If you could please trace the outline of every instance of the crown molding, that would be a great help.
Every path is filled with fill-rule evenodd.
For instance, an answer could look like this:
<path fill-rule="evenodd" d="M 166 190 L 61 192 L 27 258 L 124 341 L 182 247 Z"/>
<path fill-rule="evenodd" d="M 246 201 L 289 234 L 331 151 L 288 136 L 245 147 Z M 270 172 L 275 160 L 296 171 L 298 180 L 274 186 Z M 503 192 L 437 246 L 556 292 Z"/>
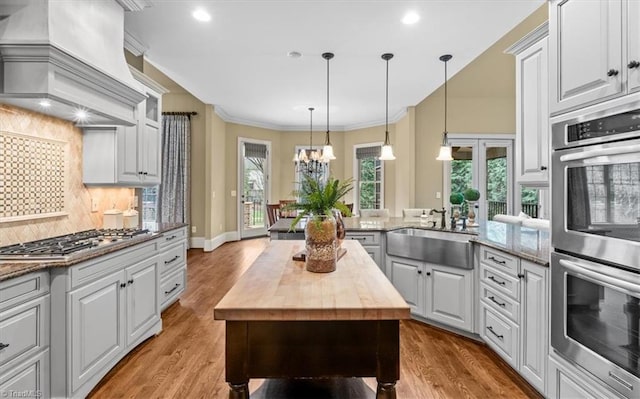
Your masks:
<path fill-rule="evenodd" d="M 516 55 L 540 40 L 547 36 L 548 36 L 548 21 L 546 21 L 540 25 L 516 42 L 504 51 L 504 53 L 509 54 Z"/>
<path fill-rule="evenodd" d="M 125 11 L 142 11 L 143 9 L 151 7 L 154 4 L 149 0 L 115 0 Z"/>
<path fill-rule="evenodd" d="M 129 69 L 133 77 L 138 81 L 147 87 L 153 90 L 161 95 L 165 93 L 169 92 L 169 90 L 152 79 L 140 71 L 133 67 L 129 65 Z"/>
<path fill-rule="evenodd" d="M 139 40 L 133 35 L 125 29 L 124 34 L 124 48 L 137 57 L 144 55 L 148 49 L 148 46 L 143 43 Z"/>
<path fill-rule="evenodd" d="M 310 129 L 308 125 L 281 125 L 269 123 L 243 118 L 236 117 L 227 113 L 220 105 L 214 105 L 214 111 L 225 123 L 234 123 L 249 126 L 279 131 L 299 131 L 306 132 Z M 342 132 L 380 126 L 384 125 L 385 122 L 383 118 L 382 120 L 378 120 L 348 125 L 331 126 L 331 132 Z M 405 107 L 393 116 L 389 121 L 390 124 L 396 123 L 404 117 L 407 113 L 407 108 Z M 313 131 L 323 132 L 327 130 L 324 128 L 317 128 Z"/>

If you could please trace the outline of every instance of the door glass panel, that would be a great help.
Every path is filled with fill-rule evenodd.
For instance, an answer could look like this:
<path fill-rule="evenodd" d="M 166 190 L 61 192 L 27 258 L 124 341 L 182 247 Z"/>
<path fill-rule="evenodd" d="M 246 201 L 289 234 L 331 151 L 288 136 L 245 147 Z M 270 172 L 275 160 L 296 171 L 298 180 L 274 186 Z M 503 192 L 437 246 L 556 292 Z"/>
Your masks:
<path fill-rule="evenodd" d="M 507 202 L 508 190 L 507 147 L 486 147 L 486 188 L 485 188 L 487 204 L 488 220 L 492 220 L 495 214 L 508 214 L 508 209 Z"/>
<path fill-rule="evenodd" d="M 638 360 L 640 355 L 640 336 L 639 332 L 640 310 L 640 301 L 638 296 L 619 291 L 604 284 L 597 284 L 567 273 L 566 304 L 567 302 L 566 330 L 569 337 L 638 377 L 640 377 L 640 372 Z"/>
<path fill-rule="evenodd" d="M 472 188 L 473 156 L 473 149 L 469 146 L 453 146 L 452 149 L 451 173 L 450 188 L 451 193 L 457 193 L 455 192 L 463 193 L 468 188 Z"/>
<path fill-rule="evenodd" d="M 240 206 L 242 225 L 242 237 L 246 237 L 258 235 L 266 234 L 266 177 L 267 155 L 267 146 L 263 144 L 244 142 L 244 147 L 242 165 L 242 194 Z"/>
<path fill-rule="evenodd" d="M 146 111 L 146 118 L 150 120 L 157 121 L 158 121 L 158 98 L 155 97 L 151 95 L 148 95 L 145 105 Z"/>
<path fill-rule="evenodd" d="M 541 190 L 536 188 L 521 187 L 521 212 L 526 214 L 532 218 L 536 218 L 540 217 L 539 213 L 540 207 L 540 200 Z"/>
<path fill-rule="evenodd" d="M 640 241 L 640 162 L 624 163 L 582 166 L 567 168 L 567 228 L 571 230 L 634 241 Z"/>

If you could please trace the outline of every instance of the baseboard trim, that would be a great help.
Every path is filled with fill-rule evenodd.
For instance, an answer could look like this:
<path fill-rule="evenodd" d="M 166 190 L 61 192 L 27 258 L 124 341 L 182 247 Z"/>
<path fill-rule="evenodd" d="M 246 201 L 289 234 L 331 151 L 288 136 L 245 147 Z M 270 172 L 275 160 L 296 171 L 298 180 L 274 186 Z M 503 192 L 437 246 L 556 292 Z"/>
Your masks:
<path fill-rule="evenodd" d="M 237 231 L 232 231 L 230 232 L 226 232 L 219 235 L 210 240 L 206 240 L 202 237 L 191 238 L 192 248 L 202 248 L 206 252 L 210 252 L 214 250 L 222 245 L 227 242 L 239 240 Z"/>

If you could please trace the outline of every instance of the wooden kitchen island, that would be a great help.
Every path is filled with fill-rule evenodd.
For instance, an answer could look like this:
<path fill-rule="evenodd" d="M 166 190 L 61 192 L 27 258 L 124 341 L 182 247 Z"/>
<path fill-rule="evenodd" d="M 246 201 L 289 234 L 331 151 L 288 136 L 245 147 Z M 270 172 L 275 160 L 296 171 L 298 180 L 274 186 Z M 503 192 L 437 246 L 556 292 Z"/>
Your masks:
<path fill-rule="evenodd" d="M 378 383 L 377 398 L 395 398 L 395 385 L 399 377 L 399 319 L 410 319 L 410 308 L 358 242 L 345 241 L 342 245 L 348 253 L 338 262 L 336 272 L 322 274 L 306 272 L 303 262 L 291 260 L 294 254 L 304 249 L 304 241 L 271 241 L 269 245 L 214 309 L 214 319 L 226 321 L 226 380 L 230 386 L 230 398 L 249 398 L 248 382 L 250 378 L 289 378 L 376 377 Z"/>

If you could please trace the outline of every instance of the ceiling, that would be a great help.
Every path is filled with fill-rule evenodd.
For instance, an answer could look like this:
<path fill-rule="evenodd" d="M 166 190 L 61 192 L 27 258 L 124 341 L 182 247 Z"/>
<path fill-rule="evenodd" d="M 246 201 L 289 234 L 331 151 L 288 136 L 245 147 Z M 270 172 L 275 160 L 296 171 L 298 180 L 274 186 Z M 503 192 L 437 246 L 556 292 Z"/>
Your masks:
<path fill-rule="evenodd" d="M 385 62 L 380 56 L 388 51 L 396 55 L 389 62 L 389 121 L 393 122 L 404 114 L 406 107 L 416 105 L 444 82 L 444 67 L 439 55 L 450 53 L 454 57 L 448 64 L 448 76 L 452 76 L 544 3 L 544 0 L 449 0 L 445 1 L 287 0 L 272 1 L 264 0 L 189 1 L 155 0 L 152 7 L 139 12 L 127 12 L 124 29 L 147 47 L 144 58 L 204 102 L 215 105 L 217 113 L 227 121 L 282 130 L 309 130 L 309 106 L 314 107 L 314 129 L 326 130 L 327 63 L 320 54 L 331 51 L 336 55 L 330 62 L 330 130 L 347 130 L 383 124 L 385 119 Z M 209 22 L 197 22 L 191 15 L 197 7 L 205 10 L 212 16 Z M 401 20 L 409 10 L 417 13 L 421 19 L 413 25 L 404 25 Z M 303 57 L 293 58 L 286 56 L 289 51 L 301 52 Z"/>

